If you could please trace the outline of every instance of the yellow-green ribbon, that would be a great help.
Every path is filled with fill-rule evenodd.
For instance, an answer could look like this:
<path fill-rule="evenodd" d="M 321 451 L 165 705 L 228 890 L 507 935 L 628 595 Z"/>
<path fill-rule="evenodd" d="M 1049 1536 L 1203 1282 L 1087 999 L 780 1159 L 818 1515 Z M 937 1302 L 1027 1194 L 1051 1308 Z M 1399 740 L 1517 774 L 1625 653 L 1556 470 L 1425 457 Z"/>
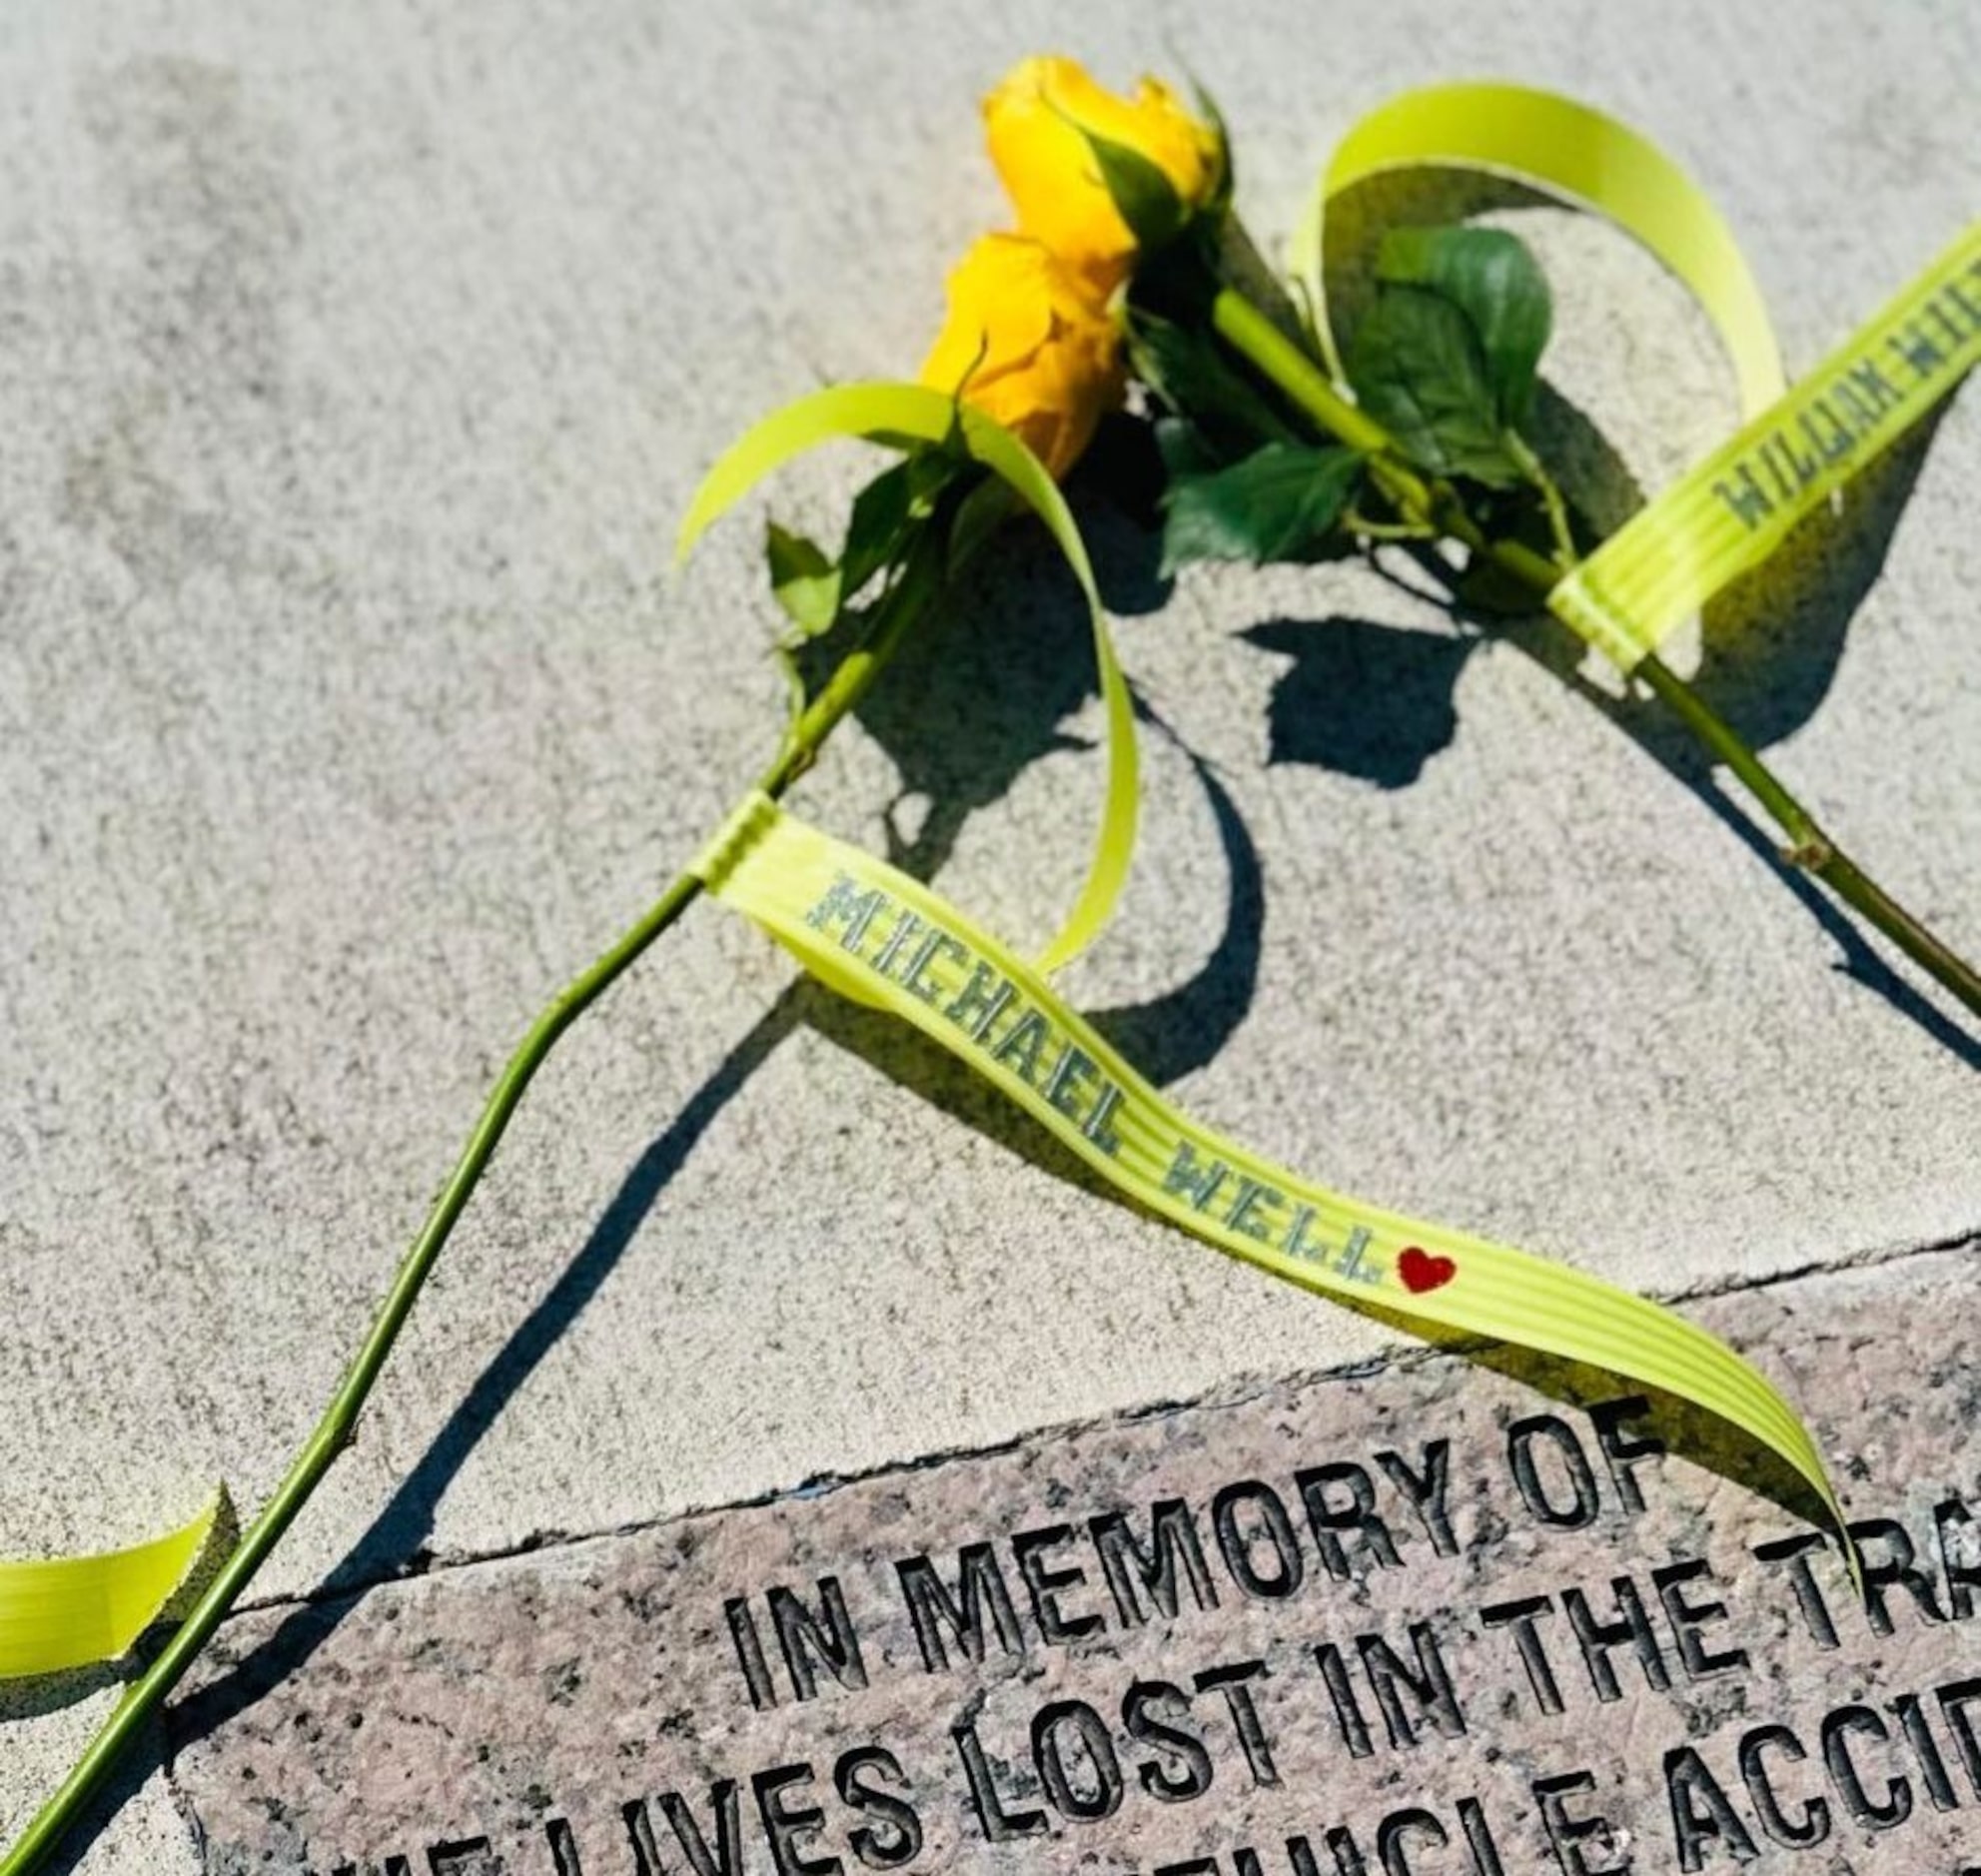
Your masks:
<path fill-rule="evenodd" d="M 1707 1407 L 1781 1456 L 1819 1495 L 1841 1529 L 1842 1515 L 1818 1453 L 1796 1413 L 1760 1373 L 1722 1343 L 1663 1307 L 1567 1266 L 1377 1207 L 1301 1178 L 1181 1114 L 1055 994 L 1043 976 L 926 886 L 811 827 L 759 794 L 746 801 L 694 865 L 711 894 L 754 920 L 820 978 L 904 1019 L 956 1055 L 1026 1111 L 1125 1197 L 1216 1247 L 1312 1292 L 1595 1366 Z"/>
<path fill-rule="evenodd" d="M 1627 672 L 1655 649 L 1672 628 L 1732 581 L 1771 555 L 1791 530 L 1924 417 L 1981 358 L 1981 221 L 1808 376 L 1630 518 L 1554 588 L 1548 607 Z"/>
<path fill-rule="evenodd" d="M 101 1555 L 0 1563 L 0 1679 L 55 1673 L 123 1655 L 159 1615 L 204 1549 L 221 1513 L 224 1499 L 219 1494 L 185 1527 L 145 1544 Z"/>

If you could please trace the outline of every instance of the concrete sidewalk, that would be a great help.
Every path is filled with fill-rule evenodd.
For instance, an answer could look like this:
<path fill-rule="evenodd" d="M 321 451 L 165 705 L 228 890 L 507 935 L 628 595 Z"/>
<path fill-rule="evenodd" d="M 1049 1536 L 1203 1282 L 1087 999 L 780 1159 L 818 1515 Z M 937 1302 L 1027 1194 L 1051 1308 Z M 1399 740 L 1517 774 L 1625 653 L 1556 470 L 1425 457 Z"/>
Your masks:
<path fill-rule="evenodd" d="M 1791 371 L 1812 364 L 1975 214 L 1981 15 L 1955 6 L 1505 7 L 1026 6 L 404 8 L 91 3 L 15 7 L 0 31 L 0 1003 L 16 1068 L 1 1090 L 0 1549 L 21 1554 L 131 1541 L 190 1513 L 218 1475 L 256 1505 L 314 1419 L 507 1048 L 552 989 L 635 914 L 756 772 L 782 704 L 754 514 L 723 526 L 683 577 L 667 572 L 672 526 L 701 469 L 746 421 L 821 381 L 913 373 L 951 256 L 1001 214 L 974 100 L 1015 56 L 1059 44 L 1119 83 L 1145 67 L 1196 69 L 1235 127 L 1242 212 L 1276 247 L 1332 141 L 1368 105 L 1429 77 L 1498 73 L 1588 96 L 1661 139 L 1720 200 L 1774 307 Z M 1340 1188 L 1554 1254 L 1663 1296 L 1971 1241 L 1981 1224 L 1978 1034 L 1786 881 L 1742 809 L 1699 785 L 1675 745 L 1570 693 L 1536 642 L 1464 642 L 1437 607 L 1364 568 L 1196 570 L 1165 594 L 1146 537 L 1087 507 L 1127 666 L 1174 738 L 1150 737 L 1144 845 L 1120 926 L 1065 982 L 1192 1111 Z M 394 1363 L 363 1435 L 260 1585 L 272 1597 L 613 1528 L 1040 1427 L 1370 1357 L 1393 1339 L 1063 1182 L 1033 1135 L 912 1040 L 807 988 L 753 931 L 705 908 L 568 1040 L 526 1107 Z M 1708 627 L 1714 692 L 1878 878 L 1970 954 L 1981 949 L 1981 655 L 1974 636 L 1981 415 L 1969 387 L 1939 425 Z M 1077 881 L 1100 785 L 1077 613 L 1043 548 L 1019 540 L 803 787 L 804 809 L 838 832 L 944 852 L 943 888 L 1009 937 L 1041 937 Z M 1731 379 L 1675 286 L 1599 227 L 1528 211 L 1559 300 L 1548 377 L 1652 487 L 1730 426 Z M 0 1690 L 0 1841 L 12 1837 L 113 1696 Z M 199 1869 L 192 1830 L 155 1774 L 77 1866 L 87 1876 Z M 840 461 L 794 473 L 782 510 L 822 516 L 859 470 Z"/>

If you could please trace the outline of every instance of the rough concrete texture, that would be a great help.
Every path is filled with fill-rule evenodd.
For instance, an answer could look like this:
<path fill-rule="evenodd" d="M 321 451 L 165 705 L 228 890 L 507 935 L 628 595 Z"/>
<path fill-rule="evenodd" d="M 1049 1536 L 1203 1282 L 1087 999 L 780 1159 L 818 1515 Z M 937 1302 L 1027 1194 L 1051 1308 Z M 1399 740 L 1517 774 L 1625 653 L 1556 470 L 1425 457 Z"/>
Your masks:
<path fill-rule="evenodd" d="M 132 1539 L 192 1510 L 217 1474 L 256 1504 L 317 1412 L 505 1050 L 550 989 L 636 911 L 754 773 L 781 702 L 752 516 L 725 526 L 679 579 L 666 542 L 693 479 L 745 421 L 822 380 L 911 371 L 935 322 L 948 259 L 1001 212 L 972 100 L 1021 51 L 1059 43 L 1111 76 L 1187 62 L 1238 129 L 1244 213 L 1276 245 L 1328 145 L 1361 109 L 1414 79 L 1486 70 L 1571 88 L 1642 124 L 1711 186 L 1749 251 L 1794 365 L 1809 364 L 1973 214 L 1981 16 L 1955 6 L 1724 8 L 1141 6 L 401 8 L 43 0 L 0 20 L 0 1005 L 16 1069 L 0 1090 L 0 1258 L 6 1271 L 0 1536 L 17 1553 Z M 1649 718 L 1570 693 L 1546 639 L 1464 640 L 1435 606 L 1366 569 L 1196 572 L 1165 593 L 1145 533 L 1085 503 L 1129 668 L 1177 740 L 1150 740 L 1145 845 L 1121 926 L 1066 982 L 1187 1105 L 1320 1179 L 1563 1256 L 1661 1294 L 1962 1241 L 1981 1223 L 1975 1035 L 1803 897 Z M 1066 1184 L 1042 1144 L 910 1039 L 803 989 L 755 934 L 704 910 L 573 1035 L 536 1090 L 397 1358 L 364 1433 L 262 1584 L 272 1595 L 618 1525 L 1378 1351 L 1387 1333 L 1275 1286 Z M 1894 890 L 1971 950 L 1981 945 L 1981 719 L 1972 625 L 1980 436 L 1971 390 L 1859 499 L 1706 623 L 1712 690 Z M 966 905 L 1015 938 L 1044 933 L 1078 873 L 1098 777 L 1077 615 L 1042 549 L 1015 540 L 803 789 L 824 824 L 878 842 L 895 831 Z M 1657 482 L 1728 424 L 1728 376 L 1670 282 L 1599 228 L 1500 201 L 1555 268 L 1554 385 L 1615 452 L 1585 451 L 1598 497 Z M 35 1688 L 0 1695 L 0 1835 L 58 1775 L 92 1709 Z M 173 1868 L 190 1843 L 156 1782 L 81 1864 L 90 1876 Z M 793 474 L 785 509 L 821 517 L 859 471 L 849 460 Z"/>
<path fill-rule="evenodd" d="M 1858 1604 L 1836 1551 L 1766 1496 L 1727 1479 L 1739 1456 L 1709 1438 L 1693 1459 L 1666 1455 L 1698 1429 L 1584 1376 L 1558 1376 L 1566 1402 L 1447 1357 L 1025 1439 L 1013 1448 L 438 1575 L 240 1620 L 177 1719 L 176 1774 L 223 1876 L 359 1867 L 567 1876 L 578 1870 L 1170 1871 L 1179 1876 L 1638 1871 L 1731 1868 L 1949 1872 L 1981 1858 L 1981 1534 L 1970 1261 L 1944 1254 L 1912 1260 L 1903 1286 L 1884 1273 L 1827 1276 L 1715 1300 L 1705 1313 L 1760 1361 L 1817 1394 L 1816 1425 L 1841 1469 L 1871 1588 Z"/>

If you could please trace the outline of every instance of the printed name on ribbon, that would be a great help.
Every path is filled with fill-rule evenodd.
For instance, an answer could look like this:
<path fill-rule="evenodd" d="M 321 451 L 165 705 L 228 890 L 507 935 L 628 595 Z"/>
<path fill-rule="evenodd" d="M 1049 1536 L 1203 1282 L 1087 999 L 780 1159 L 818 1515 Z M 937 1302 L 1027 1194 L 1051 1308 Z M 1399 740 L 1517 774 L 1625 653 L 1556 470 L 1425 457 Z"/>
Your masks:
<path fill-rule="evenodd" d="M 1770 555 L 1793 528 L 1921 420 L 1981 358 L 1981 222 L 1977 224 L 1821 366 L 1627 521 L 1554 589 L 1549 608 L 1626 671 L 1654 650 L 1672 628 L 1717 592 Z"/>
<path fill-rule="evenodd" d="M 1009 1096 L 1127 1198 L 1221 1249 L 1306 1289 L 1585 1364 L 1670 1392 L 1719 1415 L 1783 1457 L 1818 1494 L 1841 1530 L 1843 1518 L 1819 1456 L 1795 1412 L 1758 1372 L 1722 1343 L 1661 1306 L 1571 1268 L 1423 1221 L 1391 1213 L 1304 1180 L 1184 1117 L 1055 995 L 1043 977 L 931 890 L 865 853 L 822 834 L 760 795 L 746 802 L 695 864 L 709 892 L 753 920 L 824 981 L 909 1021 Z"/>

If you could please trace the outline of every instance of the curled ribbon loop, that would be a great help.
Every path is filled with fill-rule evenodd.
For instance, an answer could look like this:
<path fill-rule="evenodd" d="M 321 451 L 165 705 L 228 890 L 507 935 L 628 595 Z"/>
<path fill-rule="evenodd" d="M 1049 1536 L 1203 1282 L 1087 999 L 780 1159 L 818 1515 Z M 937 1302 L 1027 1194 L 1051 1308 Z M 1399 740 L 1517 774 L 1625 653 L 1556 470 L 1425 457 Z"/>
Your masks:
<path fill-rule="evenodd" d="M 1461 83 L 1410 90 L 1360 119 L 1339 144 L 1293 240 L 1292 269 L 1312 298 L 1316 335 L 1338 380 L 1345 378 L 1326 310 L 1326 220 L 1329 204 L 1374 175 L 1425 166 L 1477 170 L 1530 184 L 1601 215 L 1640 243 L 1688 288 L 1713 325 L 1736 371 L 1744 416 L 1770 405 L 1784 387 L 1778 348 L 1762 296 L 1734 237 L 1710 199 L 1675 162 L 1644 136 L 1592 107 L 1546 91 L 1499 83 Z"/>
<path fill-rule="evenodd" d="M 1088 871 L 1067 919 L 1037 961 L 1049 975 L 1089 946 L 1110 920 L 1132 860 L 1138 808 L 1138 755 L 1131 695 L 1118 661 L 1085 546 L 1070 510 L 1052 476 L 1019 439 L 980 413 L 929 387 L 894 383 L 867 383 L 826 389 L 790 404 L 753 426 L 717 461 L 696 491 L 680 529 L 676 555 L 684 559 L 707 526 L 775 468 L 829 440 L 887 435 L 940 443 L 959 426 L 970 453 L 1005 480 L 1044 522 L 1076 576 L 1088 606 L 1106 725 L 1108 770 L 1102 815 Z"/>

